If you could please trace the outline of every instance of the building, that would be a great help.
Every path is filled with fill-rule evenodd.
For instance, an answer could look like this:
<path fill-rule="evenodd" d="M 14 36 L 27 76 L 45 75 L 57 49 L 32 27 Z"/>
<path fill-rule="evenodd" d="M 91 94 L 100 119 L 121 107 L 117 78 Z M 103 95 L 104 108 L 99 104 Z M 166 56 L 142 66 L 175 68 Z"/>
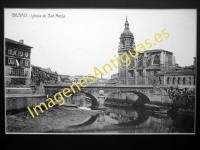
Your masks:
<path fill-rule="evenodd" d="M 163 78 L 164 83 L 162 84 L 167 85 L 171 85 L 175 86 L 180 85 L 195 85 L 195 82 L 194 77 L 195 73 L 193 71 L 187 70 L 181 70 L 177 71 L 173 71 L 164 73 L 163 76 L 164 80 Z"/>
<path fill-rule="evenodd" d="M 56 71 L 54 72 L 49 68 L 41 68 L 42 74 L 42 82 L 45 83 L 56 83 L 58 80 L 58 73 Z"/>
<path fill-rule="evenodd" d="M 177 66 L 175 70 L 176 71 L 167 71 L 163 73 L 159 73 L 159 76 L 162 78 L 164 86 L 165 85 L 170 85 L 174 86 L 183 85 L 195 85 L 195 59 L 196 59 L 194 56 L 194 64 L 190 66 L 183 67 L 179 67 L 179 69 L 177 69 Z"/>
<path fill-rule="evenodd" d="M 98 84 L 100 86 L 105 86 L 109 80 L 101 77 L 100 79 L 96 80 L 95 84 Z"/>
<path fill-rule="evenodd" d="M 175 58 L 172 52 L 167 51 L 161 49 L 147 50 L 143 53 L 141 53 L 135 58 L 131 57 L 127 50 L 131 51 L 133 55 L 135 54 L 134 49 L 135 46 L 134 37 L 132 33 L 129 28 L 129 24 L 126 18 L 125 26 L 124 30 L 120 36 L 120 41 L 118 49 L 119 58 L 125 51 L 129 57 L 131 61 L 131 63 L 128 67 L 124 62 L 118 69 L 119 76 L 119 80 L 120 84 L 136 85 L 140 85 L 149 84 L 153 81 L 152 77 L 157 76 L 158 72 L 169 71 L 175 71 Z M 124 60 L 128 58 L 123 58 Z"/>
<path fill-rule="evenodd" d="M 111 79 L 115 79 L 119 80 L 119 73 L 118 73 L 111 75 Z"/>
<path fill-rule="evenodd" d="M 24 44 L 24 40 L 16 41 L 6 38 L 5 39 L 5 75 L 6 87 L 14 86 L 18 85 L 17 86 L 21 85 L 24 86 L 29 86 L 31 78 L 31 64 L 30 66 L 31 58 L 31 49 L 34 47 L 29 46 Z"/>
<path fill-rule="evenodd" d="M 48 84 L 49 83 L 57 83 L 55 82 L 59 81 L 59 76 L 56 71 L 54 72 L 49 68 L 42 68 L 38 66 L 31 65 L 31 84 L 38 85 L 40 85 L 42 83 Z"/>
<path fill-rule="evenodd" d="M 37 66 L 31 65 L 31 84 L 40 85 L 41 81 L 42 72 L 41 67 Z"/>
<path fill-rule="evenodd" d="M 67 75 L 58 75 L 60 79 L 57 81 L 61 80 L 60 81 L 67 83 L 71 83 L 73 82 L 69 80 L 69 77 L 71 76 Z"/>
<path fill-rule="evenodd" d="M 76 76 L 72 76 L 68 78 L 71 82 L 81 83 L 80 82 L 80 80 L 84 78 L 85 80 L 86 78 L 86 83 L 89 84 L 91 84 L 92 81 L 91 81 L 93 77 L 93 81 L 94 80 L 92 84 L 96 83 L 96 77 L 92 76 L 91 75 L 87 77 L 88 76 L 82 75 L 74 75 Z M 90 79 L 89 80 L 89 78 L 90 78 Z M 83 80 L 82 81 L 83 83 Z"/>

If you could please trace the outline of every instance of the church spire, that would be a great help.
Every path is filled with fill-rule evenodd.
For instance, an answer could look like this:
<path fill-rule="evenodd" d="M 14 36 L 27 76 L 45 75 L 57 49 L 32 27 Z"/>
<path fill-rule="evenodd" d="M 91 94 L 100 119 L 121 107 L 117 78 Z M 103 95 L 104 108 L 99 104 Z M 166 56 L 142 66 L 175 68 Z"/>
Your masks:
<path fill-rule="evenodd" d="M 125 28 L 125 30 L 129 30 L 129 24 L 127 19 L 127 15 L 126 17 Z"/>

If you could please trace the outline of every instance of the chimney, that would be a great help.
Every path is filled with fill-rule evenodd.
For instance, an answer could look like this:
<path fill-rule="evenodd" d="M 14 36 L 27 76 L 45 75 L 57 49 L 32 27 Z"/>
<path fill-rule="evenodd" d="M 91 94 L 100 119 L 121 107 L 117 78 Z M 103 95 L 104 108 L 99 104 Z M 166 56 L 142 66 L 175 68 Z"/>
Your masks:
<path fill-rule="evenodd" d="M 20 40 L 18 41 L 22 44 L 24 44 L 24 40 Z"/>

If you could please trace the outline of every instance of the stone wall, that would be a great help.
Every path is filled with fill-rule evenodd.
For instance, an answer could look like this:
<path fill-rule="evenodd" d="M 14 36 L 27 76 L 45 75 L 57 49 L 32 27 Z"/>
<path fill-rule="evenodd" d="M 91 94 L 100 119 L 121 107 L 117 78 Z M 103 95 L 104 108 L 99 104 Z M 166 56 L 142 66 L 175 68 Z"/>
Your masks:
<path fill-rule="evenodd" d="M 28 107 L 32 108 L 30 107 L 34 107 L 42 102 L 45 102 L 46 100 L 46 96 L 44 95 L 30 96 L 32 95 L 27 96 L 21 95 L 22 96 L 11 95 L 13 96 L 6 97 L 6 110 L 10 110 L 23 109 Z"/>

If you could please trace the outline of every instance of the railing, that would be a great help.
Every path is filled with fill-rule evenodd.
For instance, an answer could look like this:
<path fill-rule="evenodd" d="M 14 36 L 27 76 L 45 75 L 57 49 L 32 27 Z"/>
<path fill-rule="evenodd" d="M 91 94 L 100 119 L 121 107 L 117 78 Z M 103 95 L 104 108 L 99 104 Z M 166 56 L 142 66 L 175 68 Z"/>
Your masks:
<path fill-rule="evenodd" d="M 25 77 L 25 73 L 24 69 L 22 69 L 10 68 L 10 76 L 23 77 Z"/>

